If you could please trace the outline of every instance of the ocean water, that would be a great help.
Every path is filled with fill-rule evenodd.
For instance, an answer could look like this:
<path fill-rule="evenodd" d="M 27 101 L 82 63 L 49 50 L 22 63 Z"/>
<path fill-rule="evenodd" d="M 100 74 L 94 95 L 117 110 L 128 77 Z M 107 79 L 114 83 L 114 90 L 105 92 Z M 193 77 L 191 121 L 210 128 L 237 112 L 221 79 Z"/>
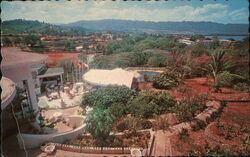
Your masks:
<path fill-rule="evenodd" d="M 232 38 L 237 41 L 239 41 L 247 37 L 248 36 L 216 36 L 220 39 L 227 39 Z M 211 38 L 214 36 L 206 36 L 205 37 Z"/>

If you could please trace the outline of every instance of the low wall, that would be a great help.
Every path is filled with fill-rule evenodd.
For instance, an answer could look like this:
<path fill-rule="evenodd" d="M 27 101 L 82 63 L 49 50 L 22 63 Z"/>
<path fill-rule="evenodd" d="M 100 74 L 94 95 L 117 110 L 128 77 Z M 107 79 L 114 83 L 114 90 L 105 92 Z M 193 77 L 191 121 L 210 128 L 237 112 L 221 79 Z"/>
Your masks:
<path fill-rule="evenodd" d="M 133 149 L 138 149 L 142 150 L 142 148 L 123 147 L 86 147 L 76 146 L 64 144 L 54 143 L 56 145 L 56 149 L 58 149 L 66 151 L 76 152 L 81 153 L 98 154 L 130 154 L 130 150 Z"/>
<path fill-rule="evenodd" d="M 142 154 L 142 156 L 151 156 L 154 142 L 155 138 L 154 133 L 155 132 L 151 130 L 153 129 L 144 129 L 146 130 L 141 130 L 137 132 L 150 132 L 150 138 L 148 142 L 148 149 L 144 148 L 126 147 L 84 147 L 71 145 L 56 143 L 52 143 L 56 145 L 56 149 L 60 149 L 61 150 L 74 152 L 92 154 L 131 154 L 131 150 L 133 149 L 137 149 L 141 150 Z M 125 133 L 117 133 L 114 135 L 122 135 Z"/>
<path fill-rule="evenodd" d="M 171 133 L 170 131 L 170 135 L 175 135 L 180 133 L 182 129 L 186 129 L 189 130 L 193 127 L 191 127 L 191 123 L 195 123 L 195 121 L 196 120 L 200 120 L 206 122 L 207 118 L 208 120 L 212 114 L 212 113 L 217 112 L 218 112 L 218 111 L 221 106 L 221 104 L 219 102 L 215 101 L 209 101 L 211 102 L 207 102 L 206 105 L 208 108 L 206 109 L 202 112 L 196 116 L 195 116 L 195 120 L 188 122 L 183 122 L 178 124 L 171 127 L 170 126 Z"/>
<path fill-rule="evenodd" d="M 85 129 L 85 125 L 83 125 L 84 117 L 79 115 L 75 115 L 67 117 L 69 120 L 69 124 L 71 127 L 75 126 L 76 128 L 76 129 L 66 132 L 61 133 L 45 134 L 26 134 L 22 133 L 17 135 L 18 142 L 21 149 L 23 149 L 23 144 L 21 139 L 21 135 L 22 136 L 26 148 L 35 148 L 39 147 L 43 144 L 49 142 L 63 143 L 65 140 L 69 140 L 77 138 L 77 136 L 82 134 L 83 133 Z"/>
<path fill-rule="evenodd" d="M 124 69 L 127 70 L 131 70 L 146 71 L 160 71 L 161 72 L 166 71 L 166 68 L 164 67 L 128 67 Z"/>

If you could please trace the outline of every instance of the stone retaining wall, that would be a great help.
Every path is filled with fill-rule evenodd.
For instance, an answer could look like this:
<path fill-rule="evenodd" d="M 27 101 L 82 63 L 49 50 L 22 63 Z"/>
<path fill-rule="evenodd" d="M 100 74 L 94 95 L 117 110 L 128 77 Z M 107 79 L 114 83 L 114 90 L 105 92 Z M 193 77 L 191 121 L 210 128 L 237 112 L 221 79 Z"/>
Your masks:
<path fill-rule="evenodd" d="M 210 118 L 211 114 L 215 112 L 219 112 L 218 111 L 221 106 L 219 102 L 215 101 L 209 101 L 211 102 L 207 102 L 206 105 L 208 108 L 203 111 L 203 112 L 199 114 L 194 118 L 196 119 L 190 122 L 183 122 L 173 126 L 169 128 L 170 130 L 169 136 L 170 134 L 170 136 L 176 134 L 177 134 L 183 129 L 181 128 L 190 130 L 191 128 L 191 123 L 195 123 L 196 120 L 200 120 L 206 122 L 207 119 Z"/>
<path fill-rule="evenodd" d="M 140 149 L 142 152 L 142 156 L 151 156 L 153 148 L 155 138 L 154 134 L 155 132 L 150 129 L 144 129 L 146 130 L 141 130 L 137 132 L 150 132 L 150 138 L 148 142 L 148 148 L 143 148 L 125 147 L 84 147 L 71 145 L 56 143 L 51 143 L 56 145 L 56 149 L 60 149 L 61 150 L 75 152 L 81 153 L 96 154 L 129 154 L 131 153 L 131 149 Z M 121 135 L 124 133 L 120 133 L 118 134 L 114 134 L 117 135 Z"/>
<path fill-rule="evenodd" d="M 124 147 L 85 147 L 69 145 L 56 143 L 51 143 L 56 145 L 56 149 L 58 149 L 66 151 L 76 152 L 80 153 L 97 154 L 130 154 L 130 150 L 133 149 L 138 149 L 143 150 L 143 148 Z"/>
<path fill-rule="evenodd" d="M 125 70 L 131 70 L 146 71 L 162 71 L 160 72 L 166 71 L 166 68 L 164 67 L 127 67 L 129 68 L 125 68 Z"/>

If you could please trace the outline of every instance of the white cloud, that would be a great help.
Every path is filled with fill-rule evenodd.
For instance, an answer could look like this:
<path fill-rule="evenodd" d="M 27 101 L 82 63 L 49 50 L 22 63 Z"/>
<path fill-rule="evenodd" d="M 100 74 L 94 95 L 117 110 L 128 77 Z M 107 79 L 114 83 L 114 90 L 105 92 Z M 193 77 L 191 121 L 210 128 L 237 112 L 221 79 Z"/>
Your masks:
<path fill-rule="evenodd" d="M 240 8 L 242 9 L 235 10 L 229 13 L 230 17 L 232 20 L 233 21 L 241 20 L 242 19 L 246 18 L 247 19 L 249 14 L 249 10 L 245 8 Z"/>
<path fill-rule="evenodd" d="M 190 5 L 178 6 L 171 8 L 158 8 L 153 5 L 149 8 L 142 7 L 136 4 L 132 5 L 128 5 L 120 0 L 115 2 L 106 0 L 107 1 L 78 1 L 70 2 L 66 1 L 60 2 L 55 1 L 29 2 L 2 2 L 2 19 L 4 20 L 21 18 L 44 21 L 52 23 L 67 23 L 82 20 L 112 19 L 129 19 L 134 20 L 157 21 L 202 21 L 229 22 L 225 20 L 231 19 L 231 22 L 236 21 L 240 17 L 247 20 L 246 14 L 248 14 L 247 10 L 243 8 L 238 10 L 231 11 L 227 5 L 218 3 L 216 4 L 208 4 L 198 7 L 194 7 Z M 154 1 L 147 1 L 147 3 L 154 3 Z"/>

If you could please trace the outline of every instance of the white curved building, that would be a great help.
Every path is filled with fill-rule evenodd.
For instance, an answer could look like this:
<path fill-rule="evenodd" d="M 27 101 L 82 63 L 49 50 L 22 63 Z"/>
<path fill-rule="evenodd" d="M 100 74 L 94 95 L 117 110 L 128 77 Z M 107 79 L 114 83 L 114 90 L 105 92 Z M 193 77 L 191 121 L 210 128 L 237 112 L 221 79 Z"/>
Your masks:
<path fill-rule="evenodd" d="M 18 87 L 26 90 L 27 95 L 29 103 L 31 109 L 38 111 L 38 107 L 36 95 L 35 90 L 35 86 L 34 77 L 32 73 L 32 65 L 41 63 L 45 63 L 47 59 L 47 55 L 38 54 L 34 53 L 24 52 L 18 48 L 14 47 L 9 47 L 5 48 L 1 48 L 1 52 L 2 58 L 1 67 L 2 75 L 12 80 L 16 85 Z M 8 91 L 3 91 L 6 92 Z"/>
<path fill-rule="evenodd" d="M 11 102 L 14 99 L 16 91 L 15 84 L 13 81 L 5 77 L 2 77 L 1 81 L 0 85 L 1 84 L 2 91 L 1 96 L 1 110 L 4 110 Z"/>

